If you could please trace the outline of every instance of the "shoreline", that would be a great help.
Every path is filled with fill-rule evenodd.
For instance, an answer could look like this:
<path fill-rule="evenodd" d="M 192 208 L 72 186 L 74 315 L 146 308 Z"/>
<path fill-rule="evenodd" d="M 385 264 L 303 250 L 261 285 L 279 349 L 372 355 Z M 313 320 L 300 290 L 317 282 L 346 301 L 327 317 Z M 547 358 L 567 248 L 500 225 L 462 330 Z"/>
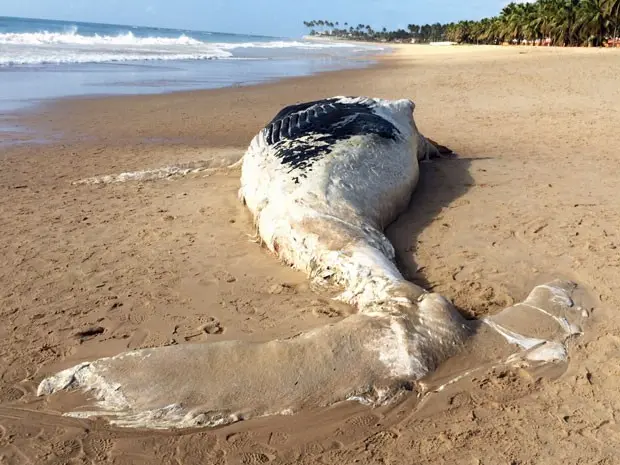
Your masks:
<path fill-rule="evenodd" d="M 1 146 L 7 156 L 20 156 L 29 151 L 36 155 L 45 153 L 47 149 L 71 145 L 84 154 L 97 169 L 86 171 L 84 178 L 107 174 L 118 166 L 94 155 L 103 151 L 119 154 L 136 146 L 149 147 L 162 158 L 145 159 L 142 155 L 130 160 L 122 157 L 126 164 L 122 171 L 159 168 L 161 164 L 184 163 L 194 161 L 200 151 L 243 151 L 257 130 L 284 105 L 300 101 L 298 89 L 305 89 L 305 99 L 319 99 L 328 96 L 356 93 L 362 95 L 372 94 L 387 98 L 400 98 L 404 95 L 395 87 L 388 87 L 377 93 L 367 83 L 384 78 L 388 74 L 428 66 L 440 75 L 444 73 L 445 61 L 450 65 L 465 64 L 473 60 L 485 63 L 507 63 L 515 59 L 546 57 L 553 59 L 576 54 L 594 58 L 603 52 L 599 49 L 535 49 L 533 53 L 524 53 L 516 48 L 507 48 L 498 46 L 444 47 L 429 47 L 422 45 L 392 45 L 390 54 L 370 55 L 364 58 L 374 58 L 375 62 L 365 68 L 328 71 L 306 76 L 294 76 L 252 85 L 195 90 L 182 90 L 169 93 L 101 96 L 83 96 L 52 99 L 41 105 L 6 115 L 19 129 L 12 133 L 14 140 Z M 416 115 L 432 115 L 432 95 L 416 94 L 415 89 L 413 94 L 405 95 L 416 102 Z M 117 116 L 120 112 L 130 118 L 132 124 L 119 124 Z M 227 129 L 218 122 L 229 121 L 229 108 L 234 108 L 234 118 Z M 173 115 L 185 114 L 182 125 Z M 450 134 L 445 143 L 454 144 Z M 280 95 L 279 99 L 273 101 L 272 95 Z M 422 121 L 421 130 L 427 126 Z"/>
<path fill-rule="evenodd" d="M 123 61 L 48 64 L 33 72 L 26 67 L 7 68 L 2 76 L 6 95 L 0 96 L 0 108 L 10 112 L 39 105 L 39 101 L 46 101 L 78 97 L 105 98 L 113 96 L 156 95 L 187 91 L 249 86 L 294 77 L 312 76 L 324 72 L 359 68 L 371 65 L 381 50 L 372 50 L 367 46 L 346 53 L 337 47 L 320 52 L 313 49 L 304 50 L 293 47 L 273 48 L 287 53 L 233 58 L 210 59 Z"/>
<path fill-rule="evenodd" d="M 307 72 L 302 74 L 290 76 L 277 76 L 268 78 L 260 82 L 254 82 L 239 84 L 229 84 L 213 87 L 186 89 L 178 89 L 149 92 L 94 94 L 71 95 L 24 100 L 20 105 L 7 109 L 0 120 L 0 134 L 11 140 L 0 141 L 0 147 L 7 147 L 17 144 L 29 144 L 28 139 L 24 139 L 28 134 L 32 134 L 31 140 L 33 144 L 52 142 L 57 138 L 53 136 L 39 137 L 37 129 L 20 123 L 29 121 L 36 113 L 47 113 L 58 105 L 74 102 L 85 102 L 119 98 L 126 98 L 182 95 L 197 92 L 205 92 L 248 88 L 279 83 L 279 82 L 301 78 L 312 78 L 324 74 L 361 70 L 380 65 L 380 60 L 389 52 L 354 55 L 344 58 L 345 63 L 335 69 L 329 69 Z M 316 58 L 309 58 L 310 61 Z"/>
<path fill-rule="evenodd" d="M 427 62 L 439 67 L 444 57 L 453 62 L 464 62 L 474 59 L 486 61 L 504 61 L 520 55 L 537 54 L 549 56 L 579 54 L 584 56 L 608 53 L 613 56 L 617 51 L 608 52 L 604 49 L 551 47 L 532 47 L 527 50 L 522 47 L 507 47 L 488 45 L 449 47 L 430 47 L 418 44 L 389 44 L 389 53 L 371 54 L 347 59 L 368 62 L 364 67 L 323 71 L 312 74 L 277 78 L 260 83 L 203 89 L 176 90 L 152 94 L 79 95 L 41 100 L 31 106 L 6 113 L 4 118 L 9 119 L 16 131 L 3 131 L 13 135 L 17 144 L 28 145 L 27 134 L 33 134 L 33 144 L 71 142 L 72 138 L 84 140 L 90 137 L 84 135 L 84 121 L 91 119 L 92 111 L 80 112 L 80 107 L 98 107 L 109 108 L 118 104 L 122 108 L 127 106 L 154 103 L 161 106 L 167 102 L 178 105 L 197 99 L 213 97 L 220 101 L 228 96 L 232 99 L 237 98 L 247 92 L 252 93 L 256 90 L 262 93 L 282 88 L 293 89 L 317 80 L 330 83 L 329 87 L 338 89 L 337 80 L 345 81 L 368 75 L 379 75 L 389 69 L 397 70 L 411 63 L 416 63 L 422 66 Z M 74 116 L 68 124 L 53 124 L 57 114 L 68 113 Z M 182 137 L 158 137 L 154 135 L 145 137 L 150 140 L 166 140 L 184 142 Z M 203 138 L 195 132 L 185 141 L 191 143 Z M 215 147 L 228 147 L 231 142 L 227 139 L 215 143 Z M 316 92 L 316 98 L 331 96 L 334 92 Z M 289 102 L 296 101 L 293 92 Z M 135 137 L 129 143 L 140 142 Z M 367 90 L 358 92 L 364 94 L 372 93 Z M 399 94 L 389 93 L 388 98 Z M 4 147 L 12 145 L 9 141 Z"/>
<path fill-rule="evenodd" d="M 164 457 L 184 463 L 317 463 L 466 463 L 613 462 L 618 453 L 613 414 L 620 399 L 618 289 L 620 202 L 617 196 L 618 161 L 615 122 L 620 115 L 620 92 L 613 69 L 620 64 L 620 53 L 573 50 L 466 47 L 432 47 L 405 45 L 368 68 L 324 73 L 240 88 L 58 101 L 22 119 L 45 134 L 58 134 L 60 139 L 50 144 L 3 148 L 0 259 L 0 351 L 3 355 L 0 382 L 0 441 L 0 454 L 36 462 L 44 460 L 109 462 L 128 459 L 150 464 Z M 541 277 L 567 276 L 586 288 L 594 299 L 585 333 L 571 344 L 569 365 L 559 367 L 560 379 L 540 380 L 518 371 L 481 371 L 475 381 L 459 383 L 418 406 L 416 395 L 407 395 L 388 408 L 376 409 L 350 404 L 288 416 L 251 420 L 228 427 L 177 433 L 127 432 L 96 422 L 54 416 L 78 399 L 36 398 L 36 385 L 46 375 L 80 362 L 133 349 L 199 342 L 284 338 L 340 320 L 351 311 L 309 288 L 305 275 L 286 268 L 250 239 L 254 226 L 237 198 L 239 170 L 206 171 L 169 179 L 101 185 L 73 185 L 84 178 L 204 160 L 226 164 L 239 158 L 256 132 L 285 105 L 333 95 L 367 95 L 389 98 L 411 98 L 416 104 L 415 121 L 422 134 L 456 151 L 458 158 L 421 164 L 421 178 L 410 207 L 387 231 L 405 277 L 450 298 L 467 317 L 476 318 L 521 301 Z M 196 330 L 207 325 L 219 328 L 212 334 Z"/>
<path fill-rule="evenodd" d="M 612 55 L 620 52 L 613 48 L 563 47 L 555 46 L 546 47 L 524 46 L 481 45 L 467 44 L 449 47 L 428 47 L 428 44 L 407 44 L 354 41 L 344 39 L 324 38 L 315 38 L 310 40 L 331 42 L 332 41 L 362 45 L 370 45 L 390 49 L 382 53 L 370 53 L 362 55 L 346 57 L 346 61 L 361 62 L 367 62 L 366 66 L 359 68 L 344 67 L 337 69 L 312 72 L 308 74 L 289 76 L 274 77 L 263 82 L 226 85 L 221 87 L 172 90 L 155 93 L 101 94 L 90 94 L 54 97 L 33 100 L 31 105 L 27 100 L 28 106 L 5 112 L 4 116 L 13 118 L 22 114 L 30 113 L 38 108 L 51 106 L 65 102 L 93 101 L 97 100 L 133 98 L 144 98 L 192 94 L 198 95 L 207 92 L 215 92 L 275 85 L 282 82 L 289 82 L 297 80 L 313 79 L 318 76 L 361 71 L 370 68 L 384 67 L 386 61 L 397 61 L 403 59 L 424 59 L 441 54 L 450 55 L 455 48 L 462 51 L 485 53 L 489 51 L 500 52 L 506 49 L 520 54 L 535 51 L 549 51 L 559 53 L 581 53 L 585 54 L 608 53 Z M 426 52 L 417 54 L 409 52 Z"/>
<path fill-rule="evenodd" d="M 362 67 L 343 67 L 338 69 L 321 71 L 302 75 L 278 77 L 258 83 L 225 86 L 213 88 L 165 91 L 157 93 L 149 93 L 67 96 L 36 100 L 27 106 L 6 112 L 3 116 L 14 130 L 11 130 L 0 122 L 0 130 L 4 136 L 15 136 L 15 139 L 0 145 L 7 149 L 17 144 L 22 145 L 56 144 L 83 138 L 80 134 L 72 134 L 66 126 L 62 129 L 49 125 L 56 114 L 62 114 L 69 110 L 78 110 L 81 105 L 95 105 L 107 103 L 131 104 L 159 100 L 163 101 L 170 99 L 190 100 L 194 96 L 198 97 L 234 95 L 243 93 L 252 89 L 262 89 L 267 90 L 277 88 L 282 84 L 291 85 L 303 85 L 317 78 L 328 76 L 332 79 L 337 79 L 341 76 L 343 80 L 359 71 L 381 69 L 388 64 L 383 61 L 394 58 L 394 49 L 389 53 L 371 54 L 348 57 L 346 61 L 365 62 Z M 29 135 L 33 135 L 31 141 L 27 139 Z M 175 139 L 170 137 L 171 142 Z"/>

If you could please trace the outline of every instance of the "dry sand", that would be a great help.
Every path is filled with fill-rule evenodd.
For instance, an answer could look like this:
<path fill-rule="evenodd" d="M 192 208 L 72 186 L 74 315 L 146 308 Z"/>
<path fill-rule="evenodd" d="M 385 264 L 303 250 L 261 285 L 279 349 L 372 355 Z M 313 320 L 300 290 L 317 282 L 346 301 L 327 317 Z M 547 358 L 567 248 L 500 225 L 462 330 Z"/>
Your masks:
<path fill-rule="evenodd" d="M 352 464 L 603 464 L 620 463 L 620 296 L 620 216 L 618 134 L 620 117 L 619 50 L 468 47 L 440 48 L 407 46 L 370 69 L 330 73 L 253 87 L 152 96 L 65 100 L 19 117 L 49 142 L 1 147 L 0 243 L 0 464 L 74 464 L 91 463 L 174 464 L 293 463 Z M 135 348 L 239 338 L 261 340 L 289 336 L 343 317 L 350 309 L 330 303 L 310 290 L 304 276 L 283 266 L 251 240 L 250 219 L 236 198 L 240 171 L 201 172 L 178 179 L 94 186 L 70 184 L 82 178 L 199 160 L 234 160 L 240 157 L 252 136 L 285 104 L 340 94 L 414 99 L 418 128 L 426 135 L 458 152 L 460 158 L 425 164 L 410 210 L 388 229 L 407 277 L 452 299 L 466 314 L 476 316 L 495 311 L 526 296 L 534 283 L 551 276 L 570 277 L 589 289 L 595 304 L 585 335 L 571 344 L 569 369 L 556 380 L 536 379 L 517 371 L 487 372 L 420 405 L 412 396 L 390 407 L 373 410 L 353 403 L 293 416 L 253 420 L 218 429 L 171 434 L 110 429 L 104 422 L 67 419 L 54 413 L 67 405 L 34 396 L 38 382 L 46 375 L 79 362 Z"/>

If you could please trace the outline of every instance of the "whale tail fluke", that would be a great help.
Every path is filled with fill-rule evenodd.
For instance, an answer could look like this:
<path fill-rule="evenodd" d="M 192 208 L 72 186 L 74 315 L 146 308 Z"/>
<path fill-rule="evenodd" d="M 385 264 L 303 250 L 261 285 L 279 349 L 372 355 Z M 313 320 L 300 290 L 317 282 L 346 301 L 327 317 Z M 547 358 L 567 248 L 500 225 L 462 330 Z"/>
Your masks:
<path fill-rule="evenodd" d="M 573 300 L 574 284 L 564 281 L 555 281 L 536 287 L 525 300 L 484 319 L 467 323 L 454 312 L 450 303 L 436 294 L 422 294 L 412 306 L 409 297 L 395 296 L 395 301 L 410 309 L 399 313 L 374 315 L 354 314 L 334 324 L 287 339 L 258 343 L 235 341 L 182 345 L 135 351 L 75 366 L 43 380 L 38 389 L 39 396 L 77 390 L 89 393 L 88 407 L 66 414 L 75 417 L 106 417 L 117 426 L 152 428 L 215 426 L 257 416 L 292 413 L 306 406 L 326 406 L 340 401 L 355 400 L 373 404 L 385 403 L 413 385 L 424 396 L 439 391 L 465 377 L 498 366 L 538 367 L 565 364 L 568 357 L 567 340 L 582 332 L 580 324 L 587 313 Z"/>
<path fill-rule="evenodd" d="M 518 368 L 528 370 L 538 370 L 548 376 L 555 377 L 562 373 L 568 365 L 570 339 L 583 333 L 582 324 L 589 315 L 584 308 L 581 296 L 576 296 L 579 287 L 571 281 L 556 280 L 535 287 L 525 300 L 504 309 L 498 313 L 481 319 L 471 321 L 472 335 L 466 343 L 462 352 L 444 363 L 440 369 L 418 383 L 418 390 L 425 394 L 441 391 L 464 378 L 470 378 L 492 369 Z"/>

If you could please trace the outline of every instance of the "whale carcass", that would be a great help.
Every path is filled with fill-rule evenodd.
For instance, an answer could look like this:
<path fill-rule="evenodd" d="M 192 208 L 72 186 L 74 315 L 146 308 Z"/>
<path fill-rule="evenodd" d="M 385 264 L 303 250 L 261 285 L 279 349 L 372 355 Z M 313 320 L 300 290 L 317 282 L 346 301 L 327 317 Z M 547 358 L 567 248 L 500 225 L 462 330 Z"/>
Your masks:
<path fill-rule="evenodd" d="M 115 425 L 148 428 L 176 428 L 220 425 L 252 417 L 296 412 L 307 407 L 328 406 L 348 399 L 381 406 L 405 391 L 415 390 L 417 383 L 453 355 L 476 350 L 472 341 L 489 340 L 498 350 L 485 350 L 485 357 L 545 363 L 566 359 L 565 339 L 580 332 L 581 309 L 571 299 L 575 284 L 558 280 L 536 287 L 526 300 L 480 321 L 466 321 L 447 299 L 405 280 L 396 265 L 394 248 L 383 232 L 408 206 L 419 177 L 419 162 L 445 153 L 419 133 L 413 118 L 414 104 L 409 99 L 394 100 L 360 97 L 336 97 L 284 107 L 254 138 L 242 159 L 240 198 L 251 212 L 261 242 L 281 261 L 306 273 L 314 284 L 335 286 L 341 291 L 337 298 L 354 306 L 357 312 L 338 322 L 286 339 L 257 343 L 229 341 L 137 350 L 75 366 L 42 380 L 37 393 L 46 396 L 63 390 L 82 389 L 93 398 L 89 409 L 66 413 L 77 417 L 106 416 Z M 550 330 L 529 334 L 523 330 L 522 319 L 544 319 Z"/>

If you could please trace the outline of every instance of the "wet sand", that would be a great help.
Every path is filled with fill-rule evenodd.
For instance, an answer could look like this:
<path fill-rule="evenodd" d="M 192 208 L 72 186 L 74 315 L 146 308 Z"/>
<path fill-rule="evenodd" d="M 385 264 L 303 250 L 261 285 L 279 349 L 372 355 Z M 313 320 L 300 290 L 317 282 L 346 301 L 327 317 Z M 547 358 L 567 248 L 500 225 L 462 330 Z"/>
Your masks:
<path fill-rule="evenodd" d="M 257 86 L 166 95 L 63 100 L 20 117 L 46 143 L 2 145 L 1 197 L 0 446 L 1 463 L 326 463 L 468 463 L 616 463 L 620 447 L 619 333 L 620 199 L 617 195 L 620 92 L 615 74 L 620 58 L 617 50 L 407 46 L 370 69 L 336 72 Z M 283 105 L 327 96 L 359 95 L 415 100 L 417 125 L 424 134 L 459 153 L 459 158 L 425 164 L 410 210 L 387 230 L 397 250 L 401 269 L 413 281 L 448 296 L 469 317 L 492 313 L 525 297 L 533 285 L 551 276 L 569 277 L 586 287 L 595 300 L 585 335 L 571 343 L 569 368 L 556 380 L 540 379 L 518 370 L 485 372 L 421 403 L 412 395 L 390 407 L 373 410 L 353 403 L 293 416 L 253 420 L 218 429 L 179 434 L 118 430 L 99 422 L 62 418 L 53 413 L 67 406 L 54 398 L 35 398 L 37 384 L 45 375 L 93 358 L 112 355 L 128 349 L 231 339 L 264 340 L 287 336 L 343 318 L 351 309 L 331 303 L 310 289 L 306 277 L 283 266 L 250 239 L 253 231 L 249 216 L 237 200 L 239 170 L 205 171 L 178 179 L 93 186 L 72 184 L 72 180 L 201 160 L 214 167 L 239 158 L 252 137 Z M 16 135 L 27 142 L 29 132 Z"/>

